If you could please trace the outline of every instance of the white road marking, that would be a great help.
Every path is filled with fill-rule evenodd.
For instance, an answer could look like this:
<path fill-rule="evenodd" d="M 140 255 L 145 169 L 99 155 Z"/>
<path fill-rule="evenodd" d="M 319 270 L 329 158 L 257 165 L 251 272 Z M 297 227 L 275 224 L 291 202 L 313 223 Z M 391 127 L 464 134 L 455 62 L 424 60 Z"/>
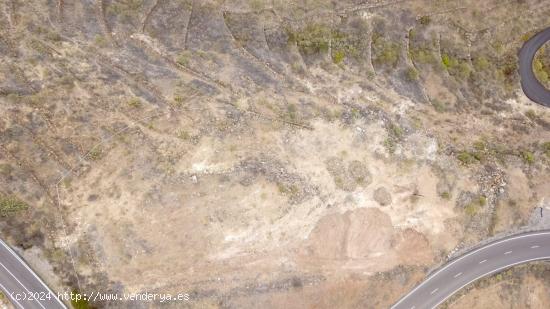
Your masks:
<path fill-rule="evenodd" d="M 32 294 L 26 286 L 21 283 L 17 277 L 7 268 L 0 262 L 0 266 L 2 266 L 17 282 L 30 294 Z M 40 306 L 44 309 L 46 308 L 40 303 L 40 301 L 38 299 L 35 299 Z"/>
<path fill-rule="evenodd" d="M 15 303 L 22 309 L 24 309 L 24 307 L 14 298 L 13 298 L 11 293 L 1 284 L 0 283 L 0 288 L 5 291 L 9 298 Z"/>
<path fill-rule="evenodd" d="M 481 261 L 478 263 L 481 264 L 487 261 L 486 259 Z"/>
<path fill-rule="evenodd" d="M 412 305 L 411 309 L 415 309 L 417 307 L 413 306 Z"/>
<path fill-rule="evenodd" d="M 41 278 L 37 276 L 35 272 L 31 269 L 29 267 L 19 256 L 14 250 L 3 241 L 0 238 L 0 244 L 8 250 L 20 263 L 22 265 L 38 280 L 57 301 L 63 308 L 67 308 L 65 305 L 57 296 L 48 286 L 45 282 L 43 282 Z"/>
<path fill-rule="evenodd" d="M 541 246 L 537 245 L 535 245 L 530 247 L 533 249 L 538 248 Z"/>
<path fill-rule="evenodd" d="M 471 280 L 454 291 L 456 291 L 460 290 L 471 283 L 489 274 L 498 272 L 498 271 L 517 265 L 522 264 L 533 261 L 544 260 L 550 259 L 550 256 L 542 256 L 540 257 L 531 259 L 523 260 L 519 262 L 509 264 L 499 268 L 493 270 L 479 276 Z M 451 293 L 438 302 L 433 308 L 435 308 L 446 300 L 455 293 Z M 391 307 L 394 308 L 396 307 Z"/>
<path fill-rule="evenodd" d="M 508 255 L 508 254 L 512 253 L 512 251 L 508 251 L 504 253 L 504 255 Z"/>
<path fill-rule="evenodd" d="M 438 289 L 437 287 L 436 289 L 431 292 L 430 294 L 432 295 L 439 290 Z"/>
<path fill-rule="evenodd" d="M 454 274 L 454 278 L 456 278 L 460 276 L 461 274 L 462 276 L 462 272 L 459 273 L 455 275 Z"/>
<path fill-rule="evenodd" d="M 391 307 L 393 309 L 397 308 L 400 303 L 402 302 L 424 285 L 443 271 L 458 262 L 478 252 L 506 242 L 515 240 L 523 238 L 534 237 L 542 235 L 546 235 L 550 234 L 550 231 L 546 231 L 544 232 L 523 234 L 509 237 L 490 243 L 484 246 L 479 247 L 449 262 L 439 269 L 431 274 L 423 281 L 407 294 Z M 534 259 L 539 260 L 540 258 Z"/>

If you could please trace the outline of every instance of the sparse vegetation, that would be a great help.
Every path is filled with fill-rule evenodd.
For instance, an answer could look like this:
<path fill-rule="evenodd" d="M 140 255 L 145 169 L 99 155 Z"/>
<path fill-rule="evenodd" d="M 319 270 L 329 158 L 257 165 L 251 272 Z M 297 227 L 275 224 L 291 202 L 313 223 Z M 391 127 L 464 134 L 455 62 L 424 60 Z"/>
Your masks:
<path fill-rule="evenodd" d="M 108 46 L 108 41 L 105 37 L 101 35 L 97 35 L 94 40 L 95 45 L 96 45 L 100 47 L 104 47 Z"/>
<path fill-rule="evenodd" d="M 83 295 L 75 289 L 75 290 L 71 291 L 74 296 L 75 297 L 71 297 L 71 304 L 73 308 L 74 309 L 93 309 L 93 308 L 89 303 L 87 299 L 85 299 L 84 295 Z"/>
<path fill-rule="evenodd" d="M 401 46 L 399 43 L 389 40 L 380 34 L 373 35 L 373 47 L 375 55 L 374 60 L 375 63 L 386 66 L 395 68 L 399 62 L 400 58 L 400 54 Z"/>
<path fill-rule="evenodd" d="M 59 277 L 45 280 L 85 290 L 152 289 L 141 281 L 143 265 L 164 265 L 148 268 L 145 275 L 160 288 L 188 282 L 192 274 L 193 291 L 205 291 L 215 296 L 197 299 L 197 306 L 215 305 L 220 294 L 229 306 L 249 305 L 262 292 L 261 307 L 302 287 L 311 295 L 299 305 L 310 307 L 320 304 L 314 297 L 326 290 L 319 282 L 336 282 L 337 298 L 325 297 L 324 303 L 340 308 L 364 303 L 364 294 L 353 292 L 354 285 L 368 291 L 368 305 L 387 309 L 399 296 L 391 292 L 411 283 L 425 269 L 443 261 L 452 248 L 465 248 L 485 237 L 535 223 L 550 165 L 547 112 L 522 97 L 517 67 L 521 33 L 548 21 L 542 1 L 493 1 L 489 3 L 426 1 L 265 1 L 116 0 L 76 2 L 12 0 L 4 7 L 0 47 L 4 57 L 0 66 L 0 179 L 7 216 L 2 222 L 2 232 L 10 243 L 23 249 L 32 248 Z M 359 263 L 369 265 L 368 273 L 350 283 L 335 270 Z M 300 265 L 311 259 L 306 273 L 278 258 L 297 255 Z M 546 51 L 535 65 L 549 79 Z M 81 301 L 71 304 L 76 308 L 88 308 L 92 305 Z M 523 289 L 512 296 L 528 294 L 531 289 Z M 360 297 L 338 304 L 339 298 Z"/>
<path fill-rule="evenodd" d="M 5 163 L 1 163 L 3 164 L 0 164 L 0 175 L 3 175 L 5 177 L 9 176 L 13 170 L 13 167 L 9 164 Z"/>
<path fill-rule="evenodd" d="M 302 54 L 309 56 L 327 53 L 329 50 L 329 46 L 332 50 L 330 56 L 335 64 L 340 64 L 349 56 L 357 56 L 359 45 L 357 41 L 352 38 L 350 38 L 348 34 L 337 29 L 333 29 L 327 25 L 320 23 L 311 23 L 302 28 L 298 29 L 287 28 L 286 30 L 288 43 L 292 44 L 296 44 Z M 297 68 L 299 72 L 302 70 Z"/>
<path fill-rule="evenodd" d="M 176 60 L 177 63 L 182 66 L 187 66 L 189 63 L 190 55 L 188 51 L 185 51 L 178 55 L 178 56 Z"/>
<path fill-rule="evenodd" d="M 404 130 L 399 126 L 393 123 L 391 123 L 388 128 L 388 136 L 384 141 L 384 145 L 388 152 L 391 154 L 395 153 L 397 146 L 399 142 L 403 137 L 404 133 Z"/>
<path fill-rule="evenodd" d="M 393 154 L 394 154 L 396 150 L 397 144 L 395 140 L 391 138 L 386 138 L 384 141 L 384 145 L 388 152 L 388 153 Z"/>
<path fill-rule="evenodd" d="M 411 82 L 414 81 L 418 80 L 419 76 L 419 75 L 418 71 L 414 68 L 408 68 L 406 71 L 406 79 Z"/>
<path fill-rule="evenodd" d="M 133 97 L 127 101 L 128 106 L 132 107 L 133 108 L 137 108 L 141 107 L 142 103 L 140 99 L 136 97 Z"/>
<path fill-rule="evenodd" d="M 291 121 L 295 122 L 296 121 L 298 117 L 297 112 L 297 108 L 295 104 L 289 104 L 287 107 L 287 111 L 286 118 L 290 120 Z"/>
<path fill-rule="evenodd" d="M 304 28 L 295 32 L 287 27 L 288 42 L 292 43 L 296 43 L 298 47 L 303 54 L 310 55 L 318 53 L 323 53 L 328 51 L 329 46 L 329 42 L 333 36 L 335 37 L 339 37 L 338 33 L 334 33 L 327 25 L 321 24 L 309 24 Z"/>
<path fill-rule="evenodd" d="M 177 95 L 174 95 L 173 100 L 175 104 L 175 105 L 180 106 L 183 104 L 184 100 L 185 100 L 183 96 L 179 95 L 175 94 Z"/>
<path fill-rule="evenodd" d="M 185 140 L 189 140 L 191 137 L 191 135 L 185 130 L 179 130 L 177 134 L 177 137 L 180 139 Z"/>
<path fill-rule="evenodd" d="M 107 8 L 107 12 L 116 16 L 124 22 L 132 23 L 133 22 L 137 22 L 139 15 L 139 11 L 143 4 L 143 0 L 120 0 L 111 2 Z"/>
<path fill-rule="evenodd" d="M 401 127 L 393 123 L 391 125 L 390 123 L 389 131 L 391 136 L 397 138 L 397 139 L 401 139 L 403 137 L 404 131 Z"/>
<path fill-rule="evenodd" d="M 478 203 L 481 206 L 485 206 L 487 202 L 487 200 L 485 196 L 479 196 Z"/>
<path fill-rule="evenodd" d="M 464 209 L 465 213 L 469 216 L 475 216 L 481 209 L 483 207 L 487 204 L 487 200 L 486 197 L 481 195 L 477 199 L 477 200 L 472 201 L 465 206 Z"/>
<path fill-rule="evenodd" d="M 444 103 L 437 99 L 432 99 L 431 102 L 432 105 L 437 112 L 441 113 L 446 111 L 446 105 Z"/>
<path fill-rule="evenodd" d="M 484 71 L 489 69 L 491 65 L 489 61 L 486 57 L 482 56 L 478 57 L 474 60 L 474 67 L 476 70 L 477 71 Z"/>
<path fill-rule="evenodd" d="M 479 209 L 478 205 L 474 203 L 469 203 L 471 204 L 466 205 L 464 209 L 466 214 L 469 216 L 473 216 L 477 214 L 479 210 Z"/>
<path fill-rule="evenodd" d="M 426 26 L 430 24 L 431 23 L 431 19 L 430 16 L 424 15 L 425 16 L 421 16 L 419 20 L 420 24 Z"/>
<path fill-rule="evenodd" d="M 345 58 L 345 52 L 343 50 L 339 50 L 335 52 L 332 57 L 333 57 L 333 62 L 336 64 L 338 64 L 342 62 Z"/>
<path fill-rule="evenodd" d="M 413 61 L 420 64 L 436 64 L 436 57 L 432 51 L 426 48 L 411 48 L 410 54 Z"/>
<path fill-rule="evenodd" d="M 525 116 L 530 119 L 533 120 L 535 120 L 537 118 L 537 114 L 536 113 L 533 109 L 530 109 L 526 111 Z"/>
<path fill-rule="evenodd" d="M 448 54 L 442 54 L 442 64 L 445 69 L 452 75 L 456 76 L 462 79 L 468 78 L 471 73 L 471 67 L 466 61 L 462 61 Z"/>
<path fill-rule="evenodd" d="M 12 195 L 6 195 L 0 194 L 0 216 L 4 217 L 9 215 L 15 213 L 25 210 L 29 207 L 27 204 L 16 197 Z"/>
<path fill-rule="evenodd" d="M 103 151 L 101 147 L 100 146 L 96 146 L 88 153 L 87 158 L 93 161 L 97 161 L 98 160 L 102 157 Z"/>
<path fill-rule="evenodd" d="M 534 163 L 535 161 L 535 157 L 533 153 L 531 151 L 527 150 L 520 150 L 520 156 L 524 162 L 525 163 L 530 165 Z"/>
<path fill-rule="evenodd" d="M 462 164 L 467 165 L 471 164 L 477 161 L 475 156 L 471 153 L 466 151 L 461 151 L 457 156 L 457 158 Z"/>
<path fill-rule="evenodd" d="M 550 158 L 550 142 L 546 142 L 542 144 L 542 150 L 545 155 L 549 158 Z"/>
<path fill-rule="evenodd" d="M 538 80 L 544 85 L 548 87 L 550 84 L 550 60 L 548 56 L 548 52 L 546 50 L 546 46 L 543 46 L 537 53 L 533 61 L 533 70 Z"/>
<path fill-rule="evenodd" d="M 298 186 L 294 184 L 288 184 L 280 182 L 276 184 L 277 185 L 279 192 L 284 195 L 289 195 L 292 199 L 292 197 L 297 195 L 298 194 L 300 190 Z"/>

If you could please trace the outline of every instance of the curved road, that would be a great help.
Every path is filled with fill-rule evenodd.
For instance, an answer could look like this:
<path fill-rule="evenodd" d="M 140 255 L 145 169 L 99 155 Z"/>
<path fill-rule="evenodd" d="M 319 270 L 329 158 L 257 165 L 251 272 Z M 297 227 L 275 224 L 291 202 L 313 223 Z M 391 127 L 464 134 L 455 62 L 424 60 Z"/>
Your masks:
<path fill-rule="evenodd" d="M 541 231 L 512 236 L 492 242 L 469 252 L 451 261 L 436 271 L 390 308 L 395 309 L 424 309 L 433 308 L 440 304 L 463 287 L 480 278 L 500 271 L 515 265 L 537 260 L 550 259 L 550 231 Z"/>
<path fill-rule="evenodd" d="M 47 286 L 6 243 L 0 240 L 0 288 L 16 308 L 23 309 L 59 309 L 66 309 L 66 307 Z M 35 296 L 35 299 L 29 299 L 29 296 Z"/>
<path fill-rule="evenodd" d="M 542 231 L 512 236 L 487 244 L 451 261 L 432 274 L 390 308 L 395 309 L 429 309 L 437 306 L 466 285 L 482 277 L 495 273 L 512 266 L 537 260 L 550 259 L 550 231 Z M 550 91 L 539 82 L 533 71 L 533 60 L 536 53 L 550 38 L 550 27 L 535 35 L 524 44 L 519 53 L 519 72 L 521 80 L 521 86 L 526 96 L 533 101 L 546 107 L 550 107 Z"/>
<path fill-rule="evenodd" d="M 543 86 L 537 79 L 534 74 L 532 68 L 533 59 L 538 49 L 545 43 L 550 40 L 550 28 L 548 28 L 538 33 L 526 42 L 524 44 L 519 53 L 519 70 L 521 81 L 521 86 L 525 95 L 533 101 L 550 108 L 550 91 Z"/>

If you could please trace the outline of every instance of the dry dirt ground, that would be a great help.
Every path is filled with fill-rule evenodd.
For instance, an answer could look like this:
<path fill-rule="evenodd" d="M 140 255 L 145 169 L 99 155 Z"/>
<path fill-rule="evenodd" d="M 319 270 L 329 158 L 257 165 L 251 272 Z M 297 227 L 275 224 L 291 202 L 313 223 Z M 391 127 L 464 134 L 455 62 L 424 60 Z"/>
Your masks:
<path fill-rule="evenodd" d="M 0 232 L 56 290 L 190 293 L 189 303 L 94 302 L 95 307 L 294 308 L 386 308 L 456 251 L 493 236 L 527 227 L 546 227 L 537 215 L 539 207 L 550 208 L 550 113 L 521 94 L 515 56 L 524 39 L 550 22 L 546 1 L 328 1 L 56 0 L 36 2 L 1 0 L 0 13 Z M 550 283 L 526 268 L 512 277 L 495 277 L 446 304 L 451 308 L 548 308 Z"/>

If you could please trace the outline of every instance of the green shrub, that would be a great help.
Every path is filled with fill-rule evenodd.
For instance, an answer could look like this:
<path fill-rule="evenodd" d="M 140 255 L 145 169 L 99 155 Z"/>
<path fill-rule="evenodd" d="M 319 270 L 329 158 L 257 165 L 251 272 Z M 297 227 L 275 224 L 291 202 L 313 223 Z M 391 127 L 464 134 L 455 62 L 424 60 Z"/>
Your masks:
<path fill-rule="evenodd" d="M 520 38 L 522 42 L 526 42 L 527 41 L 534 35 L 533 31 L 529 31 L 529 32 L 523 34 Z"/>
<path fill-rule="evenodd" d="M 431 50 L 424 48 L 416 48 L 411 50 L 410 52 L 412 60 L 418 63 L 429 64 L 434 64 L 437 62 L 434 54 Z"/>
<path fill-rule="evenodd" d="M 520 150 L 520 155 L 524 162 L 529 165 L 534 163 L 535 162 L 535 158 L 533 153 L 527 150 L 522 150 L 521 152 Z"/>
<path fill-rule="evenodd" d="M 485 141 L 481 140 L 479 141 L 474 142 L 473 146 L 476 151 L 485 151 L 487 149 L 487 145 L 486 145 Z"/>
<path fill-rule="evenodd" d="M 480 208 L 486 205 L 487 201 L 485 196 L 481 195 L 477 200 L 478 201 L 475 200 L 466 205 L 464 209 L 467 215 L 468 214 L 469 216 L 473 216 L 479 212 Z"/>
<path fill-rule="evenodd" d="M 534 121 L 538 118 L 538 115 L 534 110 L 530 109 L 526 111 L 525 116 Z"/>
<path fill-rule="evenodd" d="M 540 57 L 536 57 L 533 62 L 533 70 L 538 80 L 543 84 L 547 84 L 550 80 L 550 68 L 546 66 L 542 59 Z"/>
<path fill-rule="evenodd" d="M 91 160 L 96 161 L 100 159 L 103 153 L 103 152 L 101 148 L 102 147 L 96 146 L 88 153 L 87 157 Z"/>
<path fill-rule="evenodd" d="M 419 76 L 419 75 L 418 71 L 414 68 L 408 68 L 406 72 L 406 77 L 408 81 L 414 81 L 418 80 Z"/>
<path fill-rule="evenodd" d="M 471 73 L 471 69 L 470 65 L 466 62 L 460 62 L 456 67 L 456 72 L 455 72 L 460 78 L 464 79 L 469 77 Z"/>
<path fill-rule="evenodd" d="M 287 118 L 291 121 L 296 121 L 297 117 L 297 108 L 295 104 L 289 104 L 287 107 Z"/>
<path fill-rule="evenodd" d="M 105 37 L 100 35 L 96 35 L 96 37 L 94 39 L 94 44 L 100 47 L 104 47 L 108 46 L 108 41 Z"/>
<path fill-rule="evenodd" d="M 446 54 L 442 54 L 442 58 L 441 61 L 444 68 L 452 75 L 454 75 L 464 79 L 468 77 L 471 73 L 471 68 L 469 64 L 465 61 L 461 61 L 453 56 Z"/>
<path fill-rule="evenodd" d="M 255 11 L 259 11 L 263 9 L 264 9 L 265 5 L 264 1 L 260 0 L 253 0 L 249 2 L 250 7 Z"/>
<path fill-rule="evenodd" d="M 403 137 L 404 131 L 401 127 L 392 123 L 389 128 L 389 132 L 391 136 L 397 138 L 397 139 L 401 139 Z"/>
<path fill-rule="evenodd" d="M 421 16 L 419 20 L 420 24 L 426 26 L 430 24 L 431 20 L 430 16 Z"/>
<path fill-rule="evenodd" d="M 310 55 L 322 52 L 328 52 L 329 43 L 334 33 L 335 38 L 340 36 L 333 32 L 327 25 L 321 24 L 309 24 L 304 28 L 298 31 L 293 31 L 287 28 L 288 41 L 291 42 L 296 43 L 301 52 L 307 55 Z"/>
<path fill-rule="evenodd" d="M 483 56 L 479 56 L 481 57 L 477 57 L 474 61 L 474 66 L 477 71 L 482 71 L 487 70 L 490 66 L 489 60 L 485 57 Z"/>
<path fill-rule="evenodd" d="M 442 113 L 440 112 L 445 112 L 446 110 L 447 109 L 445 104 L 437 99 L 430 100 L 432 105 L 436 111 Z"/>
<path fill-rule="evenodd" d="M 143 4 L 143 0 L 119 0 L 115 2 L 114 1 L 109 4 L 106 11 L 110 14 L 113 14 L 120 18 L 125 22 L 136 21 L 139 16 L 139 11 Z"/>
<path fill-rule="evenodd" d="M 545 155 L 549 158 L 550 158 L 550 142 L 546 142 L 542 144 L 542 150 Z"/>
<path fill-rule="evenodd" d="M 462 151 L 457 155 L 457 159 L 462 163 L 465 165 L 467 165 L 476 162 L 476 157 L 472 154 L 466 151 Z"/>
<path fill-rule="evenodd" d="M 180 106 L 182 105 L 184 101 L 184 97 L 180 95 L 176 95 L 178 94 L 174 95 L 173 100 L 175 104 L 175 105 Z"/>
<path fill-rule="evenodd" d="M 6 163 L 2 163 L 1 165 L 0 163 L 0 173 L 1 175 L 8 176 L 12 173 L 13 169 L 13 168 L 10 164 Z"/>
<path fill-rule="evenodd" d="M 487 202 L 487 200 L 485 196 L 480 196 L 478 200 L 479 205 L 481 206 L 485 206 Z"/>
<path fill-rule="evenodd" d="M 343 50 L 339 50 L 335 52 L 332 57 L 334 63 L 337 64 L 341 63 L 345 58 L 345 52 Z"/>
<path fill-rule="evenodd" d="M 137 108 L 141 107 L 142 102 L 141 101 L 139 98 L 135 97 L 128 100 L 127 103 L 130 107 Z"/>
<path fill-rule="evenodd" d="M 478 213 L 479 209 L 479 207 L 478 205 L 474 203 L 469 203 L 471 204 L 466 205 L 464 209 L 467 215 L 472 216 L 473 216 Z"/>
<path fill-rule="evenodd" d="M 392 154 L 396 152 L 395 151 L 397 147 L 396 141 L 392 138 L 386 138 L 384 141 L 384 145 L 388 152 L 388 153 Z"/>
<path fill-rule="evenodd" d="M 192 137 L 191 136 L 188 132 L 184 130 L 180 130 L 177 134 L 177 137 L 183 140 L 188 140 Z"/>
<path fill-rule="evenodd" d="M 375 57 L 374 58 L 375 63 L 393 67 L 396 67 L 400 59 L 400 51 L 401 47 L 399 43 L 394 42 L 386 40 L 380 34 L 373 39 L 373 45 Z"/>
<path fill-rule="evenodd" d="M 80 293 L 76 290 L 76 289 L 72 291 L 71 304 L 73 308 L 74 309 L 91 309 L 93 308 L 89 303 L 85 296 Z"/>
<path fill-rule="evenodd" d="M 454 66 L 456 66 L 458 63 L 455 58 L 452 57 L 447 54 L 442 54 L 442 60 L 441 60 L 443 65 L 447 70 Z"/>
<path fill-rule="evenodd" d="M 473 145 L 474 151 L 470 153 L 475 159 L 479 161 L 483 161 L 487 156 L 489 154 L 489 150 L 485 142 L 481 140 L 482 141 L 475 141 Z"/>
<path fill-rule="evenodd" d="M 179 65 L 186 66 L 189 64 L 189 60 L 190 56 L 189 52 L 183 52 L 177 57 L 176 61 Z"/>
<path fill-rule="evenodd" d="M 11 195 L 0 195 L 0 216 L 4 217 L 9 215 L 20 211 L 28 209 L 28 205 L 24 202 L 20 200 L 16 197 Z"/>

